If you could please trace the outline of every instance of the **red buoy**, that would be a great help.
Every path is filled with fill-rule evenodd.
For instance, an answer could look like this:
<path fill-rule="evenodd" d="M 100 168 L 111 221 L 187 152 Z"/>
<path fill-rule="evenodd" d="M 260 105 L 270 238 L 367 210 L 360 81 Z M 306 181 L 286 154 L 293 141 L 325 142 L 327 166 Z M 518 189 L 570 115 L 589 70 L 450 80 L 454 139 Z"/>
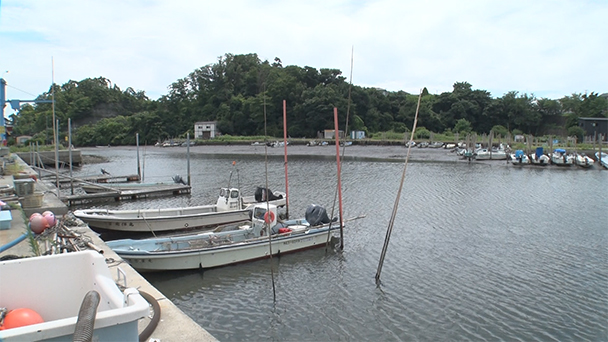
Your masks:
<path fill-rule="evenodd" d="M 20 308 L 9 311 L 4 318 L 3 324 L 0 328 L 1 330 L 16 328 L 36 324 L 45 322 L 44 321 L 41 316 L 35 311 L 31 309 L 25 308 Z"/>

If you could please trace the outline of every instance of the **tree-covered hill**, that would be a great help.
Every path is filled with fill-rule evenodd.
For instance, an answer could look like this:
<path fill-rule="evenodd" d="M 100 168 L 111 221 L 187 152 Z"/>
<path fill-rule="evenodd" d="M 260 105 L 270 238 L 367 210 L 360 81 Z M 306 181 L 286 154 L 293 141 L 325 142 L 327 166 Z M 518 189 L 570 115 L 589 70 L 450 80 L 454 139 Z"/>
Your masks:
<path fill-rule="evenodd" d="M 339 69 L 318 69 L 308 66 L 283 66 L 279 57 L 270 62 L 260 60 L 257 54 L 236 55 L 227 54 L 218 58 L 216 63 L 203 66 L 171 84 L 166 95 L 157 100 L 150 100 L 143 91 L 137 91 L 129 87 L 124 91 L 104 77 L 92 78 L 55 85 L 46 93 L 40 95 L 38 99 L 51 99 L 54 92 L 56 117 L 59 121 L 61 134 L 66 135 L 68 119 L 72 121 L 74 144 L 78 146 L 135 144 L 135 133 L 139 133 L 141 142 L 152 143 L 169 138 L 184 137 L 188 132 L 193 138 L 193 126 L 196 121 L 216 121 L 222 134 L 247 136 L 264 135 L 265 122 L 269 136 L 282 136 L 282 102 L 286 100 L 288 130 L 289 136 L 314 138 L 320 130 L 333 129 L 333 108 L 337 107 L 342 126 L 349 108 L 349 130 L 365 130 L 368 134 L 385 131 L 403 132 L 412 127 L 418 95 L 350 85 Z M 577 135 L 582 139 L 582 131 L 577 125 L 577 117 L 607 117 L 608 99 L 595 93 L 568 95 L 558 100 L 537 98 L 533 95 L 513 91 L 494 99 L 488 91 L 475 89 L 468 82 L 456 82 L 452 91 L 434 95 L 423 90 L 418 126 L 433 132 L 486 133 L 499 124 L 512 133 Z M 32 135 L 36 141 L 48 142 L 52 134 L 52 104 L 24 105 L 11 119 L 14 127 L 13 136 Z"/>

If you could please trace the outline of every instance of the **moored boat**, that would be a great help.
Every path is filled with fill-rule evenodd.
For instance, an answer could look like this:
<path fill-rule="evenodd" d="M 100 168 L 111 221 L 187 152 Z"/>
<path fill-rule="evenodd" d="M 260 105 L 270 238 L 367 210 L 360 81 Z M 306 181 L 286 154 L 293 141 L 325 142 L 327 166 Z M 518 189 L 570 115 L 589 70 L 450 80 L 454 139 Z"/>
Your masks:
<path fill-rule="evenodd" d="M 545 166 L 549 164 L 550 163 L 550 159 L 545 153 L 544 155 L 544 151 L 542 147 L 538 147 L 535 152 L 534 154 L 530 154 L 529 159 L 530 157 L 530 163 L 533 165 Z"/>
<path fill-rule="evenodd" d="M 476 154 L 475 159 L 480 160 L 503 160 L 507 159 L 507 155 L 504 149 L 490 149 L 484 148 L 476 151 Z"/>
<path fill-rule="evenodd" d="M 571 154 L 567 154 L 566 150 L 565 149 L 561 149 L 557 148 L 559 149 L 555 149 L 551 155 L 551 163 L 558 166 L 571 166 L 574 164 L 574 160 L 575 158 Z"/>
<path fill-rule="evenodd" d="M 576 153 L 575 158 L 575 164 L 581 167 L 585 168 L 589 168 L 593 166 L 595 162 L 592 158 L 583 153 Z"/>
<path fill-rule="evenodd" d="M 510 155 L 511 163 L 515 166 L 520 166 L 530 164 L 530 162 L 529 157 L 522 151 L 524 150 L 516 150 L 515 153 L 514 153 Z"/>
<path fill-rule="evenodd" d="M 604 168 L 608 169 L 608 153 L 602 152 L 596 152 L 595 155 L 596 159 L 600 165 L 602 165 Z"/>
<path fill-rule="evenodd" d="M 305 218 L 280 222 L 277 217 L 276 206 L 263 203 L 254 205 L 251 224 L 243 225 L 231 230 L 219 232 L 208 232 L 199 234 L 173 237 L 138 240 L 129 239 L 109 241 L 108 246 L 136 269 L 140 271 L 152 271 L 198 269 L 204 269 L 222 266 L 269 257 L 270 243 L 272 247 L 272 255 L 278 255 L 323 246 L 328 242 L 334 231 L 339 231 L 339 223 L 329 219 L 324 208 L 312 205 L 307 209 Z"/>
<path fill-rule="evenodd" d="M 78 210 L 74 211 L 74 215 L 86 223 L 93 229 L 100 229 L 125 232 L 162 232 L 187 229 L 210 227 L 249 219 L 252 200 L 266 200 L 264 189 L 257 189 L 263 194 L 257 198 L 242 198 L 239 189 L 233 188 L 222 188 L 215 204 L 198 206 L 170 208 L 122 210 L 94 209 Z M 278 206 L 284 206 L 286 202 L 285 195 L 279 192 L 273 193 L 269 190 L 269 202 Z"/>

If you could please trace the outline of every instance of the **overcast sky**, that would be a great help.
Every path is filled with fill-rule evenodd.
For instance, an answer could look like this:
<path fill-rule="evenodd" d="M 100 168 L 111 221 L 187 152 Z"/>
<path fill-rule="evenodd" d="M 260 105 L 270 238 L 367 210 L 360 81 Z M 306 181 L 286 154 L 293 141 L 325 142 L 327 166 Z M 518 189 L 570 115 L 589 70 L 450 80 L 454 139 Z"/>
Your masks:
<path fill-rule="evenodd" d="M 349 80 L 352 53 L 354 62 L 352 83 L 359 86 L 383 88 L 392 91 L 402 90 L 416 94 L 424 86 L 432 93 L 451 91 L 455 82 L 468 82 L 476 89 L 488 90 L 495 99 L 510 91 L 557 99 L 573 93 L 608 92 L 608 0 L 602 0 L 477 0 L 434 0 L 428 1 L 380 0 L 374 1 L 352 0 L 261 1 L 109 0 L 0 0 L 0 76 L 8 82 L 7 99 L 32 99 L 50 88 L 53 71 L 56 84 L 103 76 L 124 90 L 128 87 L 144 91 L 153 100 L 165 95 L 169 85 L 200 67 L 217 62 L 218 57 L 227 53 L 238 54 L 257 53 L 261 60 L 281 59 L 284 66 L 291 65 L 340 69 Z"/>

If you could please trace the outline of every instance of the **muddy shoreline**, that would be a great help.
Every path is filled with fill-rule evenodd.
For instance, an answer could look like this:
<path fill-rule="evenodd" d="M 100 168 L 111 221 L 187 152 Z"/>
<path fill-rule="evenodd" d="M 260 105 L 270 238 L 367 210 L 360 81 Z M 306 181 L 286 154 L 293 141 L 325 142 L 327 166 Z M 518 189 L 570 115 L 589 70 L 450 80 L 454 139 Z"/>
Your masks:
<path fill-rule="evenodd" d="M 353 145 L 345 147 L 340 147 L 340 155 L 345 159 L 391 161 L 404 161 L 408 152 L 408 148 L 403 146 L 367 145 Z M 259 145 L 199 145 L 190 147 L 190 154 L 248 155 L 284 156 L 285 147 L 268 147 L 260 143 Z M 457 157 L 455 153 L 448 149 L 440 148 L 422 148 L 412 147 L 410 153 L 409 161 L 438 162 L 467 162 Z M 336 157 L 336 145 L 320 146 L 290 145 L 287 149 L 287 156 Z M 136 146 L 121 146 L 117 147 L 89 147 L 80 149 L 83 153 L 83 162 L 88 163 L 99 162 L 99 157 L 94 155 L 94 151 L 102 149 L 113 149 L 136 150 Z M 146 146 L 145 151 L 150 152 L 185 153 L 188 147 L 156 147 Z M 144 153 L 144 148 L 140 146 L 140 153 Z"/>

